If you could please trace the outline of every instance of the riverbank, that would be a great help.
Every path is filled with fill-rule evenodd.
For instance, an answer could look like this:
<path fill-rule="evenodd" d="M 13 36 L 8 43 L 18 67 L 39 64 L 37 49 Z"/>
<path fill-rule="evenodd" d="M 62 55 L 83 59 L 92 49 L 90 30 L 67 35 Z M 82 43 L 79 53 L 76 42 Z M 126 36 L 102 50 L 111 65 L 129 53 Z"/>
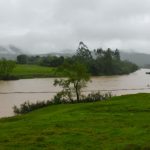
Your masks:
<path fill-rule="evenodd" d="M 111 150 L 118 149 L 118 150 L 129 149 L 127 150 L 150 148 L 149 140 L 150 138 L 150 124 L 149 126 L 150 119 L 149 114 L 150 116 L 150 94 L 136 94 L 134 95 L 130 95 L 115 97 L 107 101 L 98 102 L 92 103 L 78 104 L 56 105 L 37 110 L 25 115 L 13 117 L 2 119 L 0 119 L 0 149 L 13 149 L 17 150 L 22 149 L 26 150 L 31 149 L 44 149 L 65 150 L 70 149 L 74 150 L 79 149 L 88 149 L 92 150 L 107 149 Z"/>
<path fill-rule="evenodd" d="M 42 66 L 36 65 L 25 65 L 17 64 L 12 73 L 7 77 L 0 77 L 0 80 L 10 80 L 25 79 L 39 78 L 43 78 L 58 77 L 64 77 L 63 72 L 61 73 L 59 72 L 58 74 L 58 70 L 56 73 L 56 68 Z M 100 76 L 105 76 L 105 74 L 101 74 Z M 126 75 L 124 74 L 117 74 L 120 75 Z M 111 75 L 106 75 L 109 76 L 113 76 Z M 129 73 L 125 73 L 128 74 L 129 74 Z M 131 73 L 133 72 L 129 72 Z"/>

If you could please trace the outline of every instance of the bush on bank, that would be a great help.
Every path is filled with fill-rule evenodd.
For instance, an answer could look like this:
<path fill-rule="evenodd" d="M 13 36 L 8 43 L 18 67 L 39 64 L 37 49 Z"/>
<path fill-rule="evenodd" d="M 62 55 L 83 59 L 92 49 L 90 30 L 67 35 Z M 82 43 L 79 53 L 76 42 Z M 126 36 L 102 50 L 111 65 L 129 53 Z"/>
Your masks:
<path fill-rule="evenodd" d="M 40 101 L 42 102 L 37 101 L 36 103 L 32 103 L 28 101 L 23 103 L 23 104 L 20 105 L 20 107 L 17 107 L 16 104 L 13 108 L 14 113 L 17 114 L 24 114 L 32 111 L 38 109 L 48 106 L 52 105 L 61 104 L 66 104 L 81 103 L 94 102 L 106 100 L 110 99 L 112 96 L 112 94 L 110 93 L 101 94 L 100 92 L 91 93 L 86 96 L 82 96 L 82 99 L 80 101 L 74 100 L 69 100 L 64 97 L 60 94 L 62 94 L 60 91 L 59 94 L 58 92 L 50 102 L 50 100 L 44 101 Z"/>

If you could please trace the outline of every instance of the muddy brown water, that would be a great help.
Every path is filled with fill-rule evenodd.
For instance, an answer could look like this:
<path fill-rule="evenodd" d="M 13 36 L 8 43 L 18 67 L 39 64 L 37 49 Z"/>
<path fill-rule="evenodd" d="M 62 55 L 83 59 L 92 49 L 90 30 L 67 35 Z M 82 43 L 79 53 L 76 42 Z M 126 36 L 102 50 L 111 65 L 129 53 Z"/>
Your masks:
<path fill-rule="evenodd" d="M 48 78 L 44 79 L 27 79 L 12 81 L 0 81 L 0 117 L 3 117 L 14 116 L 12 107 L 15 105 L 19 106 L 21 104 L 26 101 L 37 102 L 35 101 L 47 100 L 51 99 L 55 94 L 55 92 L 57 92 L 61 90 L 62 89 L 58 87 L 54 87 L 53 84 L 54 78 Z M 128 75 L 116 76 L 109 76 L 93 77 L 91 78 L 91 82 L 89 82 L 87 86 L 87 87 L 83 90 L 88 92 L 91 91 L 97 91 L 99 90 L 105 92 L 109 91 L 113 94 L 116 95 L 120 95 L 136 93 L 149 93 L 150 91 L 150 75 L 147 75 L 146 72 L 150 72 L 150 69 L 141 69 L 137 71 Z"/>

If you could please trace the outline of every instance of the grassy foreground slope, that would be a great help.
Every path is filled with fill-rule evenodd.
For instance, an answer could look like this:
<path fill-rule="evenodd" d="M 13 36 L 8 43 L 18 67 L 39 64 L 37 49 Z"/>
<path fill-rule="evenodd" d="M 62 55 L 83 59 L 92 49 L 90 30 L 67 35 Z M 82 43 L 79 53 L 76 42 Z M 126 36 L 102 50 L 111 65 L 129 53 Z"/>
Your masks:
<path fill-rule="evenodd" d="M 146 150 L 150 150 L 150 94 L 138 94 L 134 95 L 130 95 L 118 97 L 115 97 L 108 101 L 89 103 L 58 105 L 56 105 L 41 109 L 25 115 L 8 118 L 0 119 L 0 150 L 42 150 L 108 150 L 140 150 L 138 149 Z"/>
<path fill-rule="evenodd" d="M 42 77 L 53 77 L 55 74 L 55 72 L 53 68 L 41 66 L 35 65 L 21 65 L 17 64 L 12 73 L 12 75 L 18 78 L 27 78 Z"/>

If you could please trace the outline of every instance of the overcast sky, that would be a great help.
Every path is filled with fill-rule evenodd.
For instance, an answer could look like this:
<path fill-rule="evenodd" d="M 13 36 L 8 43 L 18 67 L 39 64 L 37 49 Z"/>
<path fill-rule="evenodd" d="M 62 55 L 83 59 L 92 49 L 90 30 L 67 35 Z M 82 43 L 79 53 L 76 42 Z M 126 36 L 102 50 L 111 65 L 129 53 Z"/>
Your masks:
<path fill-rule="evenodd" d="M 13 44 L 25 50 L 29 51 L 33 53 L 43 53 L 60 50 L 69 49 L 75 50 L 78 46 L 79 41 L 83 41 L 89 48 L 93 49 L 98 47 L 115 49 L 116 48 L 127 50 L 133 50 L 141 52 L 145 52 L 150 53 L 150 0 L 0 0 L 0 45 Z"/>

